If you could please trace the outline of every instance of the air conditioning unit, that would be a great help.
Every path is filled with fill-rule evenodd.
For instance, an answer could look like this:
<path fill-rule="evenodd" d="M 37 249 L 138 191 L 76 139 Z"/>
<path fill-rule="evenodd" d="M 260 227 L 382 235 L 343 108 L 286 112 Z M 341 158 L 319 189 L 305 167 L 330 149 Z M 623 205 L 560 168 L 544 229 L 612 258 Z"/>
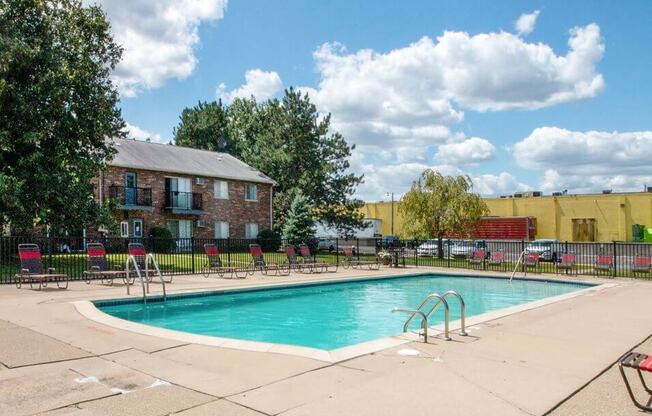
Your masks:
<path fill-rule="evenodd" d="M 206 179 L 202 177 L 196 177 L 195 183 L 197 184 L 195 185 L 205 185 L 206 181 Z"/>
<path fill-rule="evenodd" d="M 553 191 L 552 196 L 561 196 L 564 194 L 561 192 L 554 192 Z"/>
<path fill-rule="evenodd" d="M 195 222 L 195 226 L 198 228 L 205 228 L 207 226 L 205 221 L 201 220 L 196 220 Z"/>

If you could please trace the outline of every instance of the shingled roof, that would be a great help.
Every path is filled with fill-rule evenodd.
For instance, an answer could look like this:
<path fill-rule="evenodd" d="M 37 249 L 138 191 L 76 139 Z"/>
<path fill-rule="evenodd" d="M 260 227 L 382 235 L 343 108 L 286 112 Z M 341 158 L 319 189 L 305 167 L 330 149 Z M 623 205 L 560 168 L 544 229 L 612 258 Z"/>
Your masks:
<path fill-rule="evenodd" d="M 178 146 L 126 139 L 115 139 L 114 144 L 117 152 L 113 160 L 107 163 L 111 166 L 191 175 L 271 184 L 275 186 L 276 182 L 264 174 L 229 154 Z"/>

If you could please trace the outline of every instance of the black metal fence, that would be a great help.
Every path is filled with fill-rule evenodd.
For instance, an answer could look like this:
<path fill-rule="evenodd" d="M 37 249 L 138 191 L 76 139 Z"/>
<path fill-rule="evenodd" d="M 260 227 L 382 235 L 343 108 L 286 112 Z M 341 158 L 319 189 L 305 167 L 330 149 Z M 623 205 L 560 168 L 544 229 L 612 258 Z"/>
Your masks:
<path fill-rule="evenodd" d="M 650 270 L 633 266 L 644 264 L 652 255 L 652 244 L 621 242 L 593 243 L 551 242 L 541 244 L 524 241 L 466 241 L 444 240 L 440 250 L 437 240 L 384 240 L 380 238 L 363 238 L 359 239 L 317 239 L 308 243 L 319 262 L 338 264 L 344 263 L 343 248 L 350 248 L 356 257 L 364 259 L 376 258 L 382 250 L 399 251 L 407 266 L 426 266 L 499 271 L 514 271 L 522 252 L 538 253 L 538 264 L 528 268 L 528 273 L 559 273 L 629 277 L 652 277 Z M 250 263 L 249 244 L 256 243 L 261 245 L 267 261 L 273 263 L 285 263 L 287 259 L 283 249 L 287 242 L 277 239 L 272 240 L 250 239 L 205 239 L 107 238 L 95 239 L 79 237 L 0 237 L 0 283 L 12 283 L 20 269 L 20 261 L 18 257 L 18 245 L 22 243 L 34 243 L 40 245 L 44 267 L 55 267 L 57 272 L 67 274 L 72 281 L 84 279 L 84 271 L 89 269 L 86 248 L 87 243 L 100 241 L 105 246 L 110 267 L 124 267 L 127 259 L 128 243 L 133 242 L 142 242 L 148 252 L 154 253 L 161 269 L 164 274 L 201 274 L 207 266 L 207 258 L 202 247 L 207 243 L 217 244 L 222 262 L 234 266 L 244 266 Z M 573 267 L 560 269 L 560 263 L 570 252 L 574 261 Z M 598 259 L 604 260 L 609 258 L 611 263 L 609 267 L 595 267 Z M 517 270 L 524 271 L 526 267 L 520 263 Z M 476 252 L 475 261 L 470 260 Z"/>

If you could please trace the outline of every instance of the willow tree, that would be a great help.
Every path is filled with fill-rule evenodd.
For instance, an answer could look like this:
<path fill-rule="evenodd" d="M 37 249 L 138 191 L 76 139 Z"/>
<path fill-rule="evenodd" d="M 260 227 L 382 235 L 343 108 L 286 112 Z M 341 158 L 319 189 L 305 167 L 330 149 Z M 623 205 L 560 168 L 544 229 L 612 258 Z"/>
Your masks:
<path fill-rule="evenodd" d="M 438 238 L 438 257 L 443 257 L 442 239 L 446 235 L 472 236 L 475 227 L 482 217 L 487 215 L 489 211 L 487 206 L 478 194 L 472 193 L 473 185 L 469 176 L 444 176 L 440 172 L 427 169 L 422 173 L 420 178 L 412 184 L 411 189 L 402 197 L 399 212 L 403 218 L 406 232 L 412 236 Z"/>

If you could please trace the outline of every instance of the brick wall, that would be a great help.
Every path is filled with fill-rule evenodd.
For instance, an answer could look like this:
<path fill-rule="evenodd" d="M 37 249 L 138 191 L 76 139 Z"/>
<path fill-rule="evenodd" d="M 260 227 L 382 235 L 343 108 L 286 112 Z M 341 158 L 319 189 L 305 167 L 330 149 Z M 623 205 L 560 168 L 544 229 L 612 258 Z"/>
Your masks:
<path fill-rule="evenodd" d="M 224 221 L 229 223 L 230 236 L 234 238 L 245 238 L 245 223 L 257 223 L 259 232 L 271 227 L 270 209 L 271 185 L 258 183 L 258 201 L 245 201 L 244 195 L 246 182 L 229 180 L 229 199 L 215 199 L 213 191 L 214 182 L 217 178 L 205 178 L 205 185 L 199 185 L 195 183 L 195 176 L 116 167 L 109 166 L 103 174 L 103 181 L 102 190 L 105 199 L 109 197 L 109 187 L 113 185 L 124 186 L 124 175 L 126 171 L 137 173 L 137 188 L 151 188 L 153 210 L 149 212 L 142 210 L 116 210 L 115 215 L 118 222 L 129 221 L 130 235 L 133 231 L 133 219 L 142 219 L 144 226 L 144 235 L 147 235 L 149 228 L 153 226 L 165 227 L 168 220 L 201 220 L 206 227 L 197 227 L 193 225 L 193 236 L 199 238 L 214 238 L 215 221 Z M 165 209 L 165 177 L 190 178 L 192 185 L 192 192 L 202 194 L 203 206 L 203 215 L 196 215 L 174 214 Z M 95 178 L 93 182 L 96 187 L 95 195 L 99 198 L 100 178 Z"/>

